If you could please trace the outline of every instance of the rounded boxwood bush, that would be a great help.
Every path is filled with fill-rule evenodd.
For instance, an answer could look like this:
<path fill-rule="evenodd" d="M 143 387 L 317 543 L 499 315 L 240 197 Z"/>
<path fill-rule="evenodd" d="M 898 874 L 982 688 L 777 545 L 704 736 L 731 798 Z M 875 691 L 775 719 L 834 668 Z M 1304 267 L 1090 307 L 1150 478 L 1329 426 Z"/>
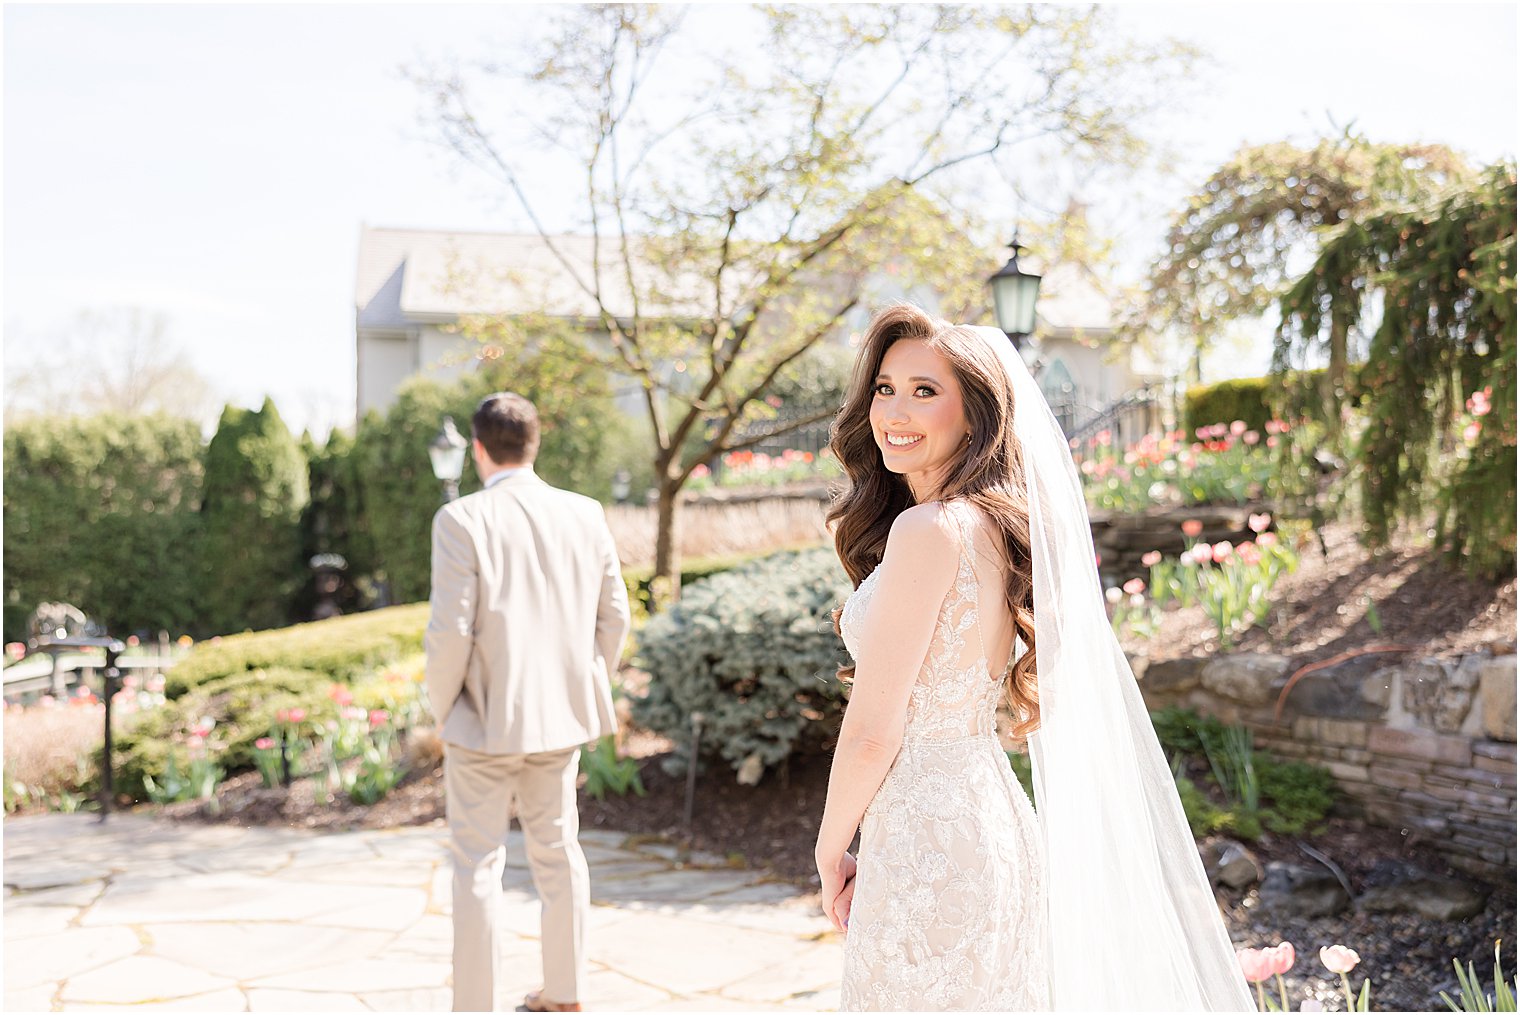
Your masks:
<path fill-rule="evenodd" d="M 647 695 L 631 700 L 635 722 L 674 741 L 683 767 L 689 750 L 693 713 L 702 715 L 701 754 L 726 761 L 744 782 L 753 783 L 768 769 L 797 753 L 821 748 L 836 730 L 846 697 L 836 669 L 848 658 L 832 624 L 832 613 L 847 597 L 851 586 L 830 548 L 781 553 L 691 584 L 673 607 L 651 618 L 638 637 L 636 664 L 651 674 Z"/>

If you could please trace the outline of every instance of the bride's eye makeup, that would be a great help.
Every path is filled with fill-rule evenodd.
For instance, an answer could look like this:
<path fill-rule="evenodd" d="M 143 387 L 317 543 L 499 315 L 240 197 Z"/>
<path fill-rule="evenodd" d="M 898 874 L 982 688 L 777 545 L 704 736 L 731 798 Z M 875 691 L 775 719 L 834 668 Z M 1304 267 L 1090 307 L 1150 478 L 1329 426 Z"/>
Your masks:
<path fill-rule="evenodd" d="M 915 395 L 921 395 L 924 397 L 932 397 L 938 394 L 937 390 L 930 386 L 925 384 L 920 384 L 915 387 L 914 391 Z M 874 395 L 887 395 L 891 394 L 891 385 L 886 382 L 877 382 L 874 389 Z"/>

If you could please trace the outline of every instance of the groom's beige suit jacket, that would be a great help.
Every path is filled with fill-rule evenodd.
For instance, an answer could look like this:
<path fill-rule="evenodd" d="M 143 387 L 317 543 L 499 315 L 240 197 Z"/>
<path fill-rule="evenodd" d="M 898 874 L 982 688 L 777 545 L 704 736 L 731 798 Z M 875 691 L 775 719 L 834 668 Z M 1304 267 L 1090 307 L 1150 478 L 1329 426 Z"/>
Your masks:
<path fill-rule="evenodd" d="M 601 505 L 590 498 L 554 488 L 526 468 L 441 508 L 434 517 L 431 616 L 426 634 L 427 692 L 444 742 L 485 754 L 530 754 L 576 747 L 616 731 L 611 683 L 630 624 L 627 596 L 615 547 Z"/>

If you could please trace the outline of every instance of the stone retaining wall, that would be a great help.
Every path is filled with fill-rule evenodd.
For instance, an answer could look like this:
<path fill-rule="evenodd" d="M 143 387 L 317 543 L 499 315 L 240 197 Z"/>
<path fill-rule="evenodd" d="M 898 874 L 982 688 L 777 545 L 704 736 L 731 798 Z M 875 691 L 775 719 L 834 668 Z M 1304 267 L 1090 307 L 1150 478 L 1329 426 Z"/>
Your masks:
<path fill-rule="evenodd" d="M 1300 759 L 1327 767 L 1354 808 L 1369 821 L 1403 829 L 1411 840 L 1435 847 L 1455 867 L 1487 880 L 1513 883 L 1516 872 L 1516 655 L 1483 652 L 1452 659 L 1430 658 L 1400 661 L 1398 655 L 1365 654 L 1304 675 L 1290 688 L 1279 720 L 1273 711 L 1291 675 L 1285 656 L 1245 653 L 1153 662 L 1131 658 L 1149 708 L 1179 705 L 1251 728 L 1257 747 L 1275 756 Z"/>

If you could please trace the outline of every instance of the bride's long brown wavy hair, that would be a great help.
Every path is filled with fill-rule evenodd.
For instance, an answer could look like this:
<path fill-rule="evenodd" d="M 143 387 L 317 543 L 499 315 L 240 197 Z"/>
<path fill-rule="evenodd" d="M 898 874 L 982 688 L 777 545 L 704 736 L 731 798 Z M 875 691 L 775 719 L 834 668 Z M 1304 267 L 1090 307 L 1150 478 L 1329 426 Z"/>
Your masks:
<path fill-rule="evenodd" d="M 1018 639 L 1027 647 L 1006 674 L 1006 693 L 1015 719 L 1014 734 L 1023 738 L 1038 727 L 1039 713 L 1035 659 L 1035 628 L 1029 517 L 1021 449 L 1014 434 L 1014 401 L 1011 380 L 996 353 L 971 331 L 934 318 L 915 305 L 898 303 L 877 312 L 863 337 L 844 402 L 831 427 L 830 446 L 849 482 L 833 502 L 826 518 L 834 527 L 835 550 L 852 583 L 857 587 L 882 559 L 891 526 L 901 512 L 916 503 L 905 477 L 886 469 L 870 422 L 870 409 L 884 354 L 897 340 L 918 339 L 947 359 L 959 383 L 972 439 L 948 466 L 938 499 L 964 499 L 980 508 L 1001 530 L 1006 578 L 1005 595 Z M 844 667 L 841 676 L 853 677 L 853 667 Z"/>

